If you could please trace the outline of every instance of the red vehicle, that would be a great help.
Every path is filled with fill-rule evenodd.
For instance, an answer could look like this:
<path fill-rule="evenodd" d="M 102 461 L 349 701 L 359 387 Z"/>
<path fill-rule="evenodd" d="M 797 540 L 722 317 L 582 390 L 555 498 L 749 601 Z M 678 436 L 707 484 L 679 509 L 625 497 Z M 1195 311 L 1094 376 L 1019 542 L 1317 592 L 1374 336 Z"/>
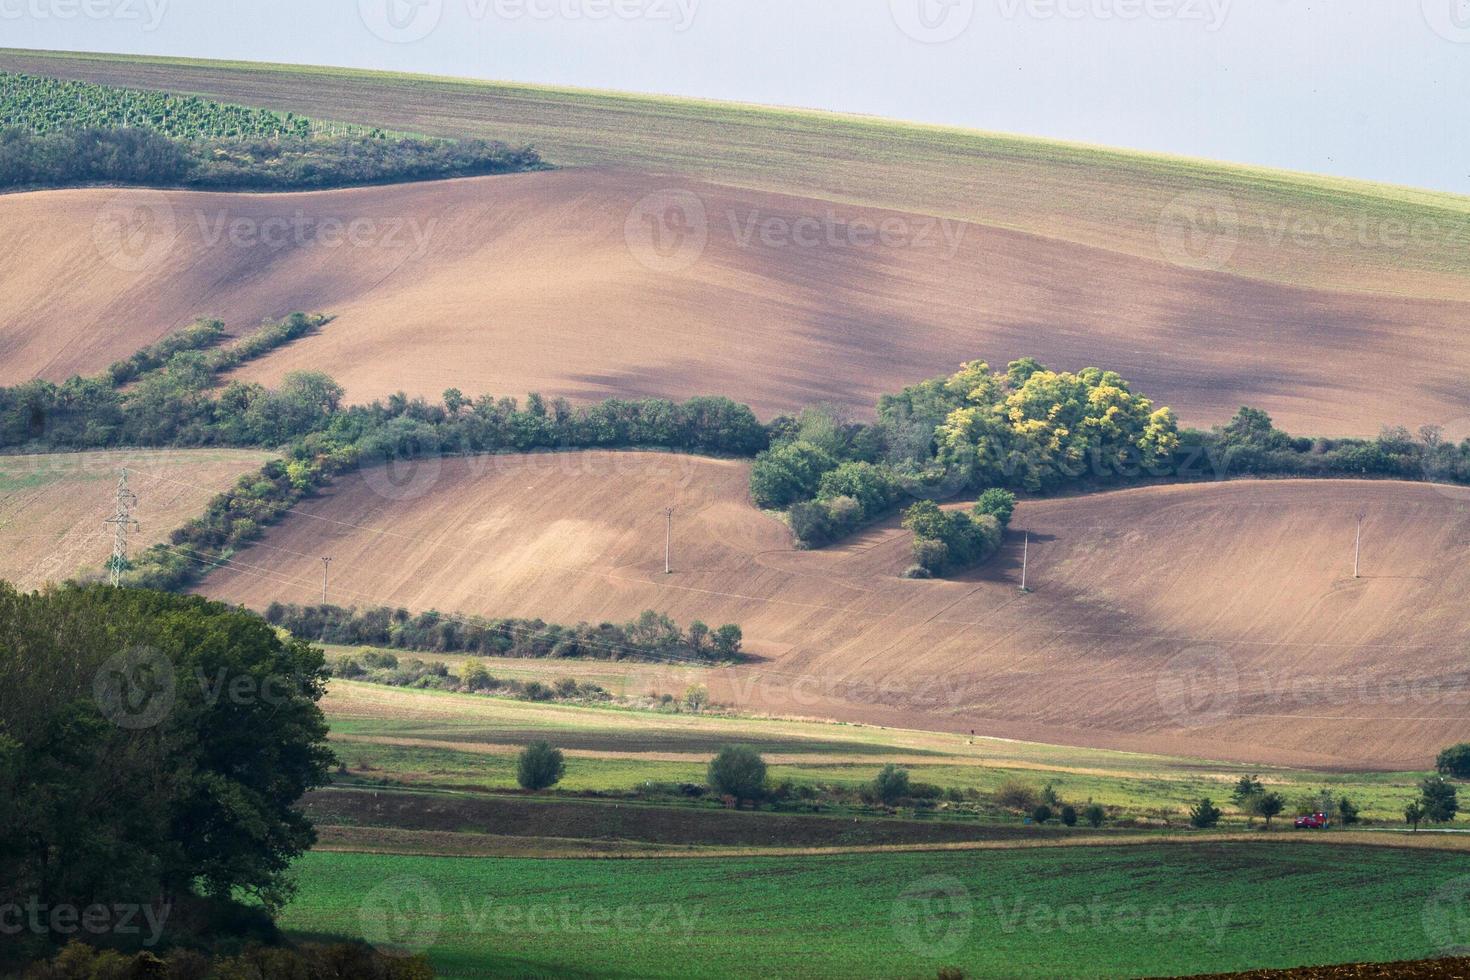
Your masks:
<path fill-rule="evenodd" d="M 1329 819 L 1325 813 L 1319 812 L 1305 816 L 1298 817 L 1295 822 L 1295 827 L 1299 829 L 1327 829 L 1330 825 Z"/>

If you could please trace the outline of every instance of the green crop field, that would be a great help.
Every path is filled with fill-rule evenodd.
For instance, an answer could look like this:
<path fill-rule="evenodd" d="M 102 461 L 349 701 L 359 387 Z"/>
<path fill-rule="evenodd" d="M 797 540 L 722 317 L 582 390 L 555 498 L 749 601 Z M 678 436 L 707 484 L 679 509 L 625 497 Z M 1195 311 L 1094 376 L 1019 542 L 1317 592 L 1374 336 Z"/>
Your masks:
<path fill-rule="evenodd" d="M 270 138 L 288 136 L 363 134 L 378 132 L 369 127 L 322 122 L 290 113 L 217 102 L 196 97 L 117 87 L 0 71 L 0 129 L 15 127 L 37 133 L 52 133 L 80 127 L 149 129 L 176 138 Z"/>
<path fill-rule="evenodd" d="M 1193 207 L 1227 201 L 1240 242 L 1228 270 L 1255 278 L 1357 291 L 1461 297 L 1470 274 L 1470 197 L 1192 159 L 830 113 L 360 70 L 130 56 L 0 50 L 0 68 L 179 92 L 306 115 L 447 137 L 481 137 L 533 145 L 558 166 L 614 166 L 816 198 L 965 220 L 1157 259 L 1159 221 L 1183 194 Z"/>
<path fill-rule="evenodd" d="M 426 949 L 445 978 L 551 973 L 560 976 L 741 976 L 760 975 L 932 977 L 941 966 L 959 967 L 968 976 L 1150 976 L 1432 956 L 1467 938 L 1454 898 L 1463 894 L 1470 857 L 1440 853 L 1280 844 L 1049 848 L 1045 849 L 795 858 L 589 860 L 456 859 L 313 853 L 299 865 L 301 889 L 282 923 L 293 932 L 357 936 L 397 948 Z"/>

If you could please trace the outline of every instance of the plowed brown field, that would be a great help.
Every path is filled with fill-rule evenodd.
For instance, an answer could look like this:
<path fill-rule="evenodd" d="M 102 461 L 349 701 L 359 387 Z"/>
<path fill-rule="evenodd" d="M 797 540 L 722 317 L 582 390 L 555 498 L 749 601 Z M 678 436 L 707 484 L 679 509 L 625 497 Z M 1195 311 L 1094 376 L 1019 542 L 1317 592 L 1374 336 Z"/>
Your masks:
<path fill-rule="evenodd" d="M 1154 488 L 1022 504 L 1009 547 L 991 567 L 962 581 L 904 581 L 908 535 L 890 525 L 823 552 L 794 552 L 784 527 L 745 502 L 745 464 L 640 453 L 589 453 L 433 462 L 406 474 L 371 469 L 312 502 L 206 582 L 208 594 L 250 604 L 319 600 L 319 555 L 332 555 L 332 601 L 571 621 L 630 618 L 648 607 L 680 619 L 740 623 L 757 663 L 709 676 L 716 700 L 756 710 L 1221 759 L 1316 766 L 1407 768 L 1428 766 L 1436 750 L 1470 733 L 1463 596 L 1470 593 L 1470 517 L 1465 492 L 1425 485 L 1344 481 L 1247 482 Z M 673 575 L 663 570 L 664 506 L 675 507 Z M 1030 594 L 1019 593 L 1020 535 L 1031 532 Z M 1362 579 L 1352 578 L 1356 516 L 1365 513 Z M 650 667 L 650 684 L 673 691 L 685 671 Z"/>
<path fill-rule="evenodd" d="M 1193 425 L 1221 422 L 1246 402 L 1267 409 L 1286 427 L 1303 433 L 1374 435 L 1383 424 L 1442 424 L 1462 438 L 1470 360 L 1468 302 L 1371 296 L 1275 284 L 1015 231 L 631 172 L 581 170 L 298 195 L 237 195 L 85 190 L 0 196 L 0 261 L 9 271 L 0 301 L 0 384 L 96 371 L 202 314 L 222 316 L 236 332 L 296 309 L 338 314 L 328 328 L 244 369 L 246 379 L 274 382 L 291 369 L 325 369 L 345 385 L 351 400 L 366 401 L 400 390 L 436 399 L 446 389 L 519 396 L 533 390 L 570 397 L 727 395 L 768 415 L 828 400 L 870 411 L 878 395 L 983 356 L 996 365 L 1029 354 L 1068 370 L 1094 364 L 1115 368 Z M 679 229 L 660 231 L 656 249 L 639 218 L 665 214 L 670 201 L 682 205 Z M 125 251 L 114 238 L 120 220 L 134 233 Z"/>

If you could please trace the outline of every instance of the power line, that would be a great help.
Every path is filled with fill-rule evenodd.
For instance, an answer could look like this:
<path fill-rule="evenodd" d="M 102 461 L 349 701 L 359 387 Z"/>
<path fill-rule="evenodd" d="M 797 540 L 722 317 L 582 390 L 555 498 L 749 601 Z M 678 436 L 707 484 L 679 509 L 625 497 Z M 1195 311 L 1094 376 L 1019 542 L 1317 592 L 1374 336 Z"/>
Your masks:
<path fill-rule="evenodd" d="M 132 508 L 138 504 L 139 498 L 128 487 L 128 469 L 124 467 L 121 471 L 116 491 L 114 515 L 103 522 L 113 526 L 113 545 L 112 554 L 108 562 L 111 583 L 114 588 L 119 587 L 121 574 L 127 565 L 128 543 L 128 531 L 141 526 L 132 516 Z"/>

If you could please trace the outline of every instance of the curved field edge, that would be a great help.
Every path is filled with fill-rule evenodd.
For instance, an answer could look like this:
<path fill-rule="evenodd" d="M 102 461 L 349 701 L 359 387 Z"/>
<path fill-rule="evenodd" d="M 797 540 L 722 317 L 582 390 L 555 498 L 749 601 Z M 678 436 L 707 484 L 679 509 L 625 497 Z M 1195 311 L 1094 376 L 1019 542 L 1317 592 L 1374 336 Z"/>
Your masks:
<path fill-rule="evenodd" d="M 1470 857 L 1371 848 L 1244 844 L 1199 844 L 1134 848 L 1069 848 L 979 852 L 689 860 L 602 861 L 436 858 L 312 852 L 301 862 L 301 891 L 282 919 L 294 933 L 361 935 L 379 925 L 390 902 L 411 901 L 399 938 L 424 948 L 445 977 L 554 967 L 559 975 L 669 976 L 786 975 L 799 968 L 803 975 L 931 976 L 942 965 L 980 976 L 1160 976 L 1353 961 L 1419 959 L 1434 955 L 1457 936 L 1453 910 L 1438 899 L 1470 872 Z M 1293 913 L 1309 900 L 1312 915 Z"/>
<path fill-rule="evenodd" d="M 961 219 L 1151 258 L 1167 259 L 1160 228 L 1182 217 L 1204 219 L 1222 196 L 1235 211 L 1234 233 L 1239 242 L 1223 268 L 1252 278 L 1359 291 L 1451 297 L 1462 294 L 1470 266 L 1470 197 L 1260 168 L 816 112 L 344 69 L 0 50 L 0 65 L 86 80 L 180 91 L 248 104 L 444 136 L 491 135 L 515 143 L 530 143 L 561 163 L 620 167 L 704 179 L 729 185 Z"/>

